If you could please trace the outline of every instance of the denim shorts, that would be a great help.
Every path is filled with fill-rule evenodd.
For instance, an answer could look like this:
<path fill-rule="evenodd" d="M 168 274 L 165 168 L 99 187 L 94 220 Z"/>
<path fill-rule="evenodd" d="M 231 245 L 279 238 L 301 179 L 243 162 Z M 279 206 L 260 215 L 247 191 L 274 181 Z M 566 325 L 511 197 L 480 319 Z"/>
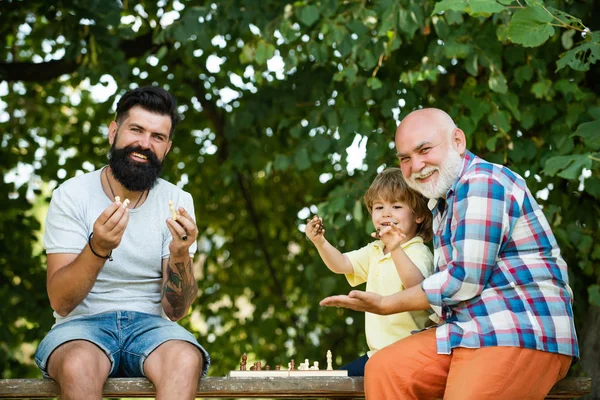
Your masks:
<path fill-rule="evenodd" d="M 48 360 L 54 350 L 64 343 L 75 340 L 86 340 L 98 346 L 107 356 L 111 363 L 110 377 L 138 377 L 145 376 L 143 367 L 146 359 L 152 351 L 165 342 L 171 340 L 181 340 L 191 343 L 201 351 L 204 359 L 203 376 L 207 373 L 210 363 L 210 357 L 207 351 L 200 345 L 192 334 L 176 323 L 158 316 L 144 313 L 128 311 L 118 311 L 77 318 L 54 326 L 39 345 L 35 355 L 35 360 L 45 378 L 50 378 L 47 372 Z"/>

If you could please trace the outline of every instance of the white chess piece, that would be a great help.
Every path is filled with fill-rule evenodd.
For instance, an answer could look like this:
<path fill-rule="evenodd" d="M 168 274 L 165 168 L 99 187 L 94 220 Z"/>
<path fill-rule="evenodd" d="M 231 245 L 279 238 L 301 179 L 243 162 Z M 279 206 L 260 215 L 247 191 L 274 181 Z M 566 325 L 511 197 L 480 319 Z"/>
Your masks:
<path fill-rule="evenodd" d="M 332 354 L 330 350 L 328 350 L 327 353 L 327 370 L 333 370 L 332 363 Z"/>
<path fill-rule="evenodd" d="M 313 363 L 313 367 L 311 367 L 311 369 L 318 370 L 319 370 L 319 363 L 320 362 L 316 361 Z"/>

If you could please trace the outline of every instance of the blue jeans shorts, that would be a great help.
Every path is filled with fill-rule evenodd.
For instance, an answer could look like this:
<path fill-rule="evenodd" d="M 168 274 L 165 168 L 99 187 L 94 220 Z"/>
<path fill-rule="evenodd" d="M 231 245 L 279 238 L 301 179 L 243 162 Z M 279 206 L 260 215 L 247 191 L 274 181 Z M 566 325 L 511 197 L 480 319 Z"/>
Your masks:
<path fill-rule="evenodd" d="M 367 361 L 369 360 L 369 356 L 366 354 L 359 358 L 339 368 L 341 370 L 348 370 L 348 376 L 364 376 L 365 369 Z"/>
<path fill-rule="evenodd" d="M 48 360 L 54 350 L 64 343 L 75 340 L 86 340 L 98 346 L 107 355 L 111 364 L 110 377 L 138 377 L 145 376 L 143 367 L 146 359 L 152 351 L 165 342 L 171 340 L 181 340 L 191 343 L 201 351 L 204 359 L 203 376 L 207 373 L 210 363 L 210 357 L 207 351 L 200 345 L 192 334 L 176 323 L 155 315 L 129 311 L 118 311 L 77 318 L 54 326 L 39 345 L 35 355 L 36 362 L 45 378 L 50 378 L 47 372 Z"/>

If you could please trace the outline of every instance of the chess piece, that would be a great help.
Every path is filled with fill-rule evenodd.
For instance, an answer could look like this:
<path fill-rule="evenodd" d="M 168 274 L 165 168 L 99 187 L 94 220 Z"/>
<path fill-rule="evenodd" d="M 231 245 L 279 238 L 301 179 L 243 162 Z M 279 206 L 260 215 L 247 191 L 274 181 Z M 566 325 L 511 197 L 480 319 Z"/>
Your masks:
<path fill-rule="evenodd" d="M 305 366 L 304 369 L 307 370 L 309 370 L 310 366 L 309 360 L 307 359 L 306 358 L 304 362 Z"/>
<path fill-rule="evenodd" d="M 332 363 L 332 354 L 330 350 L 328 350 L 327 353 L 327 370 L 333 370 Z"/>
<path fill-rule="evenodd" d="M 292 359 L 290 363 L 290 368 L 288 369 L 292 370 L 295 370 L 295 361 Z"/>
<path fill-rule="evenodd" d="M 317 370 L 319 370 L 319 363 L 318 361 L 314 361 L 312 369 Z"/>
<path fill-rule="evenodd" d="M 240 370 L 244 371 L 246 370 L 247 360 L 247 354 L 245 353 L 243 353 L 241 359 L 240 366 Z"/>
<path fill-rule="evenodd" d="M 265 369 L 267 370 L 270 370 L 270 366 L 268 365 L 267 364 Z"/>
<path fill-rule="evenodd" d="M 275 369 L 279 371 L 281 369 L 280 366 L 281 365 L 276 365 Z"/>

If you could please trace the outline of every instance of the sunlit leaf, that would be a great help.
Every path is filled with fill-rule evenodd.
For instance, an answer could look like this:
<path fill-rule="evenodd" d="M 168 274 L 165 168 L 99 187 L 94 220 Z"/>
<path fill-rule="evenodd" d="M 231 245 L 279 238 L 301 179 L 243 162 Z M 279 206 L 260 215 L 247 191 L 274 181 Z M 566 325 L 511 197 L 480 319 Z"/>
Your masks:
<path fill-rule="evenodd" d="M 550 24 L 552 20 L 552 15 L 548 13 L 541 7 L 527 7 L 517 11 L 512 16 L 509 27 L 509 39 L 513 42 L 528 47 L 535 47 L 544 43 L 547 39 L 555 33 L 554 29 Z"/>

